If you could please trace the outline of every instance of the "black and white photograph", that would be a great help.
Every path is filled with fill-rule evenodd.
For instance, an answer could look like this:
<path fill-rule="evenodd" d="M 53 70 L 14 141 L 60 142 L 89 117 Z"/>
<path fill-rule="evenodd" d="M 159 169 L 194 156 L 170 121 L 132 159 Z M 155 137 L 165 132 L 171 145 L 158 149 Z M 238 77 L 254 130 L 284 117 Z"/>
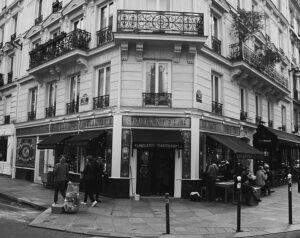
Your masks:
<path fill-rule="evenodd" d="M 0 0 L 0 238 L 144 238 L 300 238 L 300 0 Z"/>

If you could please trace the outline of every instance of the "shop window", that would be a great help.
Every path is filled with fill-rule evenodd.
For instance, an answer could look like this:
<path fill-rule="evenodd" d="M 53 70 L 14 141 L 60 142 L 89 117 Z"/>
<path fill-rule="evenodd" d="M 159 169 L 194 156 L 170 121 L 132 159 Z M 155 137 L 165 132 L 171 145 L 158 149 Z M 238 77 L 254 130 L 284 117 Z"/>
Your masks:
<path fill-rule="evenodd" d="M 0 138 L 0 161 L 5 162 L 7 161 L 7 148 L 8 144 L 7 142 L 7 138 L 2 138 L 4 137 Z"/>
<path fill-rule="evenodd" d="M 104 67 L 98 70 L 98 97 L 108 95 L 110 94 L 110 83 L 111 71 L 111 67 L 109 66 L 105 67 Z"/>
<path fill-rule="evenodd" d="M 100 29 L 103 29 L 108 27 L 112 27 L 113 23 L 113 15 L 115 10 L 114 7 L 114 3 L 112 2 L 100 7 Z"/>
<path fill-rule="evenodd" d="M 80 17 L 80 18 L 74 21 L 73 24 L 73 30 L 80 29 L 82 29 L 82 31 L 85 27 L 85 22 L 83 17 Z"/>

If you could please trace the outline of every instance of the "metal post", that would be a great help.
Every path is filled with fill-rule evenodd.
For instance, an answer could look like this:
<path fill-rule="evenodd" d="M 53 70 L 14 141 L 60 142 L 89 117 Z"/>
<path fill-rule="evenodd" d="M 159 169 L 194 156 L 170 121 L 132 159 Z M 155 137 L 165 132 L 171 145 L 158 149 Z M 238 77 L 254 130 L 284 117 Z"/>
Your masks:
<path fill-rule="evenodd" d="M 170 234 L 170 224 L 169 209 L 169 193 L 165 193 L 165 201 L 166 205 L 165 203 L 166 215 L 166 234 Z"/>
<path fill-rule="evenodd" d="M 297 171 L 298 173 L 298 193 L 300 193 L 300 171 L 299 167 Z"/>
<path fill-rule="evenodd" d="M 241 232 L 241 176 L 238 176 L 237 179 L 237 227 L 236 232 Z"/>
<path fill-rule="evenodd" d="M 292 224 L 292 175 L 290 174 L 288 174 L 288 207 L 289 211 L 288 209 L 289 217 L 289 224 Z"/>

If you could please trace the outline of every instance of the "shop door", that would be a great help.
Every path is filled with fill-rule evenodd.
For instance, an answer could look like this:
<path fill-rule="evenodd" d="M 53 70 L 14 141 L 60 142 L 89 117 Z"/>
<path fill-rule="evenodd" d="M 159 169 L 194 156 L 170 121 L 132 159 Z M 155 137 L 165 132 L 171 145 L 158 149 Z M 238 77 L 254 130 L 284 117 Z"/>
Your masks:
<path fill-rule="evenodd" d="M 138 150 L 137 178 L 137 193 L 145 196 L 154 195 L 161 196 L 168 192 L 172 197 L 174 194 L 174 159 L 175 151 L 170 149 L 150 148 L 152 149 Z"/>

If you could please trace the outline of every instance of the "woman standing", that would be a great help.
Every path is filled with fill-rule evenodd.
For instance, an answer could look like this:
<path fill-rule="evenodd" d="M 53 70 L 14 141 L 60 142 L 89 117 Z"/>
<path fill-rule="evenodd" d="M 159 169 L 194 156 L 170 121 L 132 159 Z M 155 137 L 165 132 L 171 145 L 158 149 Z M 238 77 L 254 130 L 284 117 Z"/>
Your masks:
<path fill-rule="evenodd" d="M 96 184 L 95 185 L 96 177 L 96 173 L 95 169 L 93 165 L 92 156 L 86 156 L 87 162 L 84 168 L 83 175 L 83 179 L 85 192 L 84 197 L 84 202 L 81 203 L 85 205 L 86 205 L 88 197 L 89 197 L 91 202 L 92 202 L 92 207 L 96 206 L 97 202 L 94 198 L 94 192 Z"/>

